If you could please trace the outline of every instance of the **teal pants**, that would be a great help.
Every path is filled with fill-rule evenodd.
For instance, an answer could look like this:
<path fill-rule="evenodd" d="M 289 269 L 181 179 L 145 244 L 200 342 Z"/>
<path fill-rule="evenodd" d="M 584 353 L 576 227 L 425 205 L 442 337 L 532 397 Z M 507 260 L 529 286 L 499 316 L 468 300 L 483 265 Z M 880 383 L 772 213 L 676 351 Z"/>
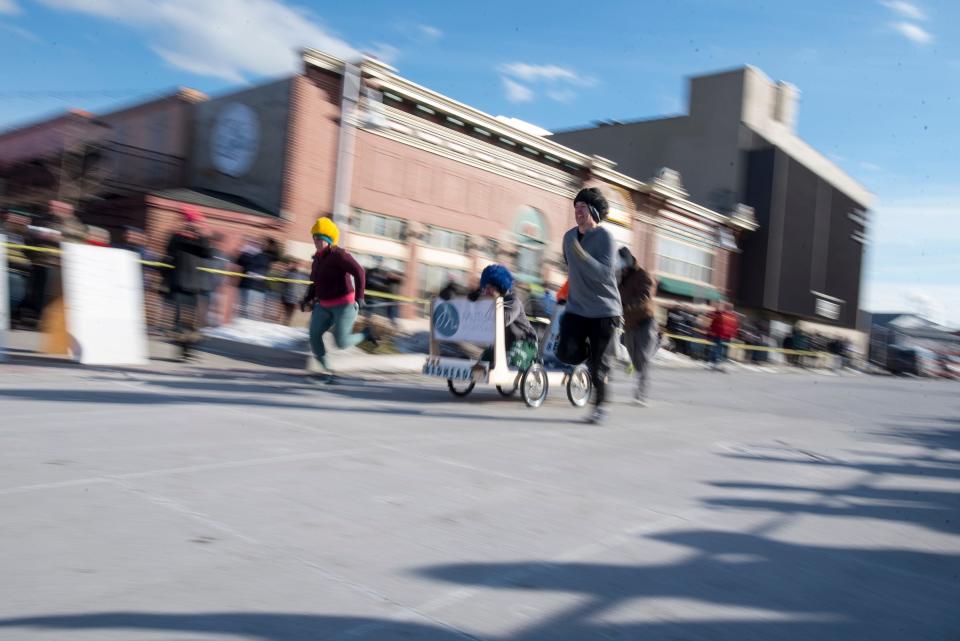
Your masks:
<path fill-rule="evenodd" d="M 365 335 L 361 333 L 353 333 L 353 327 L 358 315 L 358 304 L 352 303 L 334 307 L 326 308 L 319 305 L 314 305 L 309 329 L 309 335 L 312 352 L 317 360 L 325 369 L 329 369 L 325 356 L 326 352 L 323 337 L 326 332 L 332 329 L 336 345 L 341 349 L 354 346 L 365 340 Z"/>

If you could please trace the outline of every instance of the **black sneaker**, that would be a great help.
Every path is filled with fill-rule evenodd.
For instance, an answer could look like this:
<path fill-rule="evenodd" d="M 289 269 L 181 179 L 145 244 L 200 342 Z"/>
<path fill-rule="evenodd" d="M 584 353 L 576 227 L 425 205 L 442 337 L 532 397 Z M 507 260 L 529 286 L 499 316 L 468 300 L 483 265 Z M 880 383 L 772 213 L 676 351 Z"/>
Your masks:
<path fill-rule="evenodd" d="M 380 343 L 379 338 L 376 336 L 371 327 L 366 327 L 363 332 L 364 334 L 365 340 L 369 342 L 374 347 L 378 347 Z"/>

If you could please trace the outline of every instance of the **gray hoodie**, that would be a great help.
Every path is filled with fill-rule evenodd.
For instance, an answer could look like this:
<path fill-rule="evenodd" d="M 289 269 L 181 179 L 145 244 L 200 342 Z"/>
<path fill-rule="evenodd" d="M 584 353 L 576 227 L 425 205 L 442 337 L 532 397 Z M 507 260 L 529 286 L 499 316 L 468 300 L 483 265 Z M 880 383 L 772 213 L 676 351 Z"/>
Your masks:
<path fill-rule="evenodd" d="M 582 239 L 578 240 L 578 228 L 574 227 L 565 234 L 563 240 L 563 255 L 568 267 L 569 285 L 569 295 L 566 311 L 588 318 L 601 318 L 618 317 L 622 315 L 622 307 L 618 287 L 616 271 L 616 245 L 612 234 L 601 225 L 585 234 Z"/>

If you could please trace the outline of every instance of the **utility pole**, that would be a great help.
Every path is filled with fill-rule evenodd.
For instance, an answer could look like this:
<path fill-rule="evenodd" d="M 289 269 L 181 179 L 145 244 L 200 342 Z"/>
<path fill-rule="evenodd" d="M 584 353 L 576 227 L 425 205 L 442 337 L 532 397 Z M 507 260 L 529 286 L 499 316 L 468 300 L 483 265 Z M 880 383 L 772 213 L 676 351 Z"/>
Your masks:
<path fill-rule="evenodd" d="M 355 144 L 359 102 L 362 80 L 359 65 L 347 61 L 344 66 L 339 139 L 336 168 L 333 209 L 333 219 L 341 229 L 341 239 L 349 226 L 350 203 L 355 156 Z"/>

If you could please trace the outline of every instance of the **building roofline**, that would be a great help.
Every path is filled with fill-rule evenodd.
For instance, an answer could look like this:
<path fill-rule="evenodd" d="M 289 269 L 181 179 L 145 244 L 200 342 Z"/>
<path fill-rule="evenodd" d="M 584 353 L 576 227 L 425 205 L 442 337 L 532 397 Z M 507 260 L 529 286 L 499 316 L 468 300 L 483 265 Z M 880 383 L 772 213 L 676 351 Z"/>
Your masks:
<path fill-rule="evenodd" d="M 208 99 L 207 95 L 200 91 L 189 87 L 178 87 L 174 92 L 166 91 L 162 94 L 150 94 L 156 97 L 146 99 L 142 97 L 136 102 L 128 103 L 115 109 L 107 111 L 94 112 L 72 107 L 53 115 L 21 124 L 16 124 L 7 129 L 0 130 L 0 140 L 6 137 L 27 132 L 33 129 L 39 129 L 72 117 L 78 117 L 95 120 L 121 115 L 152 105 L 172 100 L 182 100 L 191 104 L 204 101 Z"/>
<path fill-rule="evenodd" d="M 715 71 L 687 75 L 686 80 L 691 81 L 697 79 L 717 76 L 732 75 L 748 71 L 754 71 L 759 73 L 764 76 L 769 78 L 764 72 L 754 65 L 747 63 L 742 64 Z"/>
<path fill-rule="evenodd" d="M 175 91 L 166 91 L 161 94 L 155 94 L 155 97 L 146 99 L 142 98 L 135 102 L 130 103 L 112 110 L 103 112 L 97 117 L 104 118 L 118 116 L 157 104 L 170 101 L 181 100 L 188 103 L 193 104 L 205 101 L 209 99 L 208 95 L 198 90 L 188 87 L 177 87 Z"/>
<path fill-rule="evenodd" d="M 7 129 L 0 130 L 0 142 L 4 138 L 17 134 L 24 133 L 30 130 L 41 128 L 62 120 L 66 120 L 72 118 L 78 118 L 93 119 L 96 115 L 88 111 L 77 108 L 69 108 L 54 115 L 43 117 L 37 120 L 28 121 L 24 123 L 14 125 Z"/>
<path fill-rule="evenodd" d="M 553 141 L 546 137 L 537 136 L 501 120 L 496 117 L 411 81 L 397 74 L 396 69 L 381 61 L 366 56 L 358 63 L 364 75 L 378 80 L 383 89 L 455 117 L 473 126 L 480 127 L 496 135 L 507 137 L 521 144 L 557 158 L 576 166 L 591 170 L 596 176 L 636 190 L 642 182 L 614 170 L 612 161 L 602 159 L 598 162 L 592 155 L 582 153 Z M 327 53 L 311 49 L 303 49 L 302 56 L 305 65 L 317 67 L 338 74 L 342 74 L 346 62 Z"/>
<path fill-rule="evenodd" d="M 865 209 L 870 209 L 875 198 L 874 194 L 848 174 L 835 163 L 813 147 L 793 131 L 772 129 L 767 131 L 761 131 L 747 123 L 741 121 L 742 125 L 771 145 L 779 149 L 798 162 L 804 165 L 819 177 L 852 199 Z M 826 165 L 827 171 L 818 171 L 816 165 Z"/>

